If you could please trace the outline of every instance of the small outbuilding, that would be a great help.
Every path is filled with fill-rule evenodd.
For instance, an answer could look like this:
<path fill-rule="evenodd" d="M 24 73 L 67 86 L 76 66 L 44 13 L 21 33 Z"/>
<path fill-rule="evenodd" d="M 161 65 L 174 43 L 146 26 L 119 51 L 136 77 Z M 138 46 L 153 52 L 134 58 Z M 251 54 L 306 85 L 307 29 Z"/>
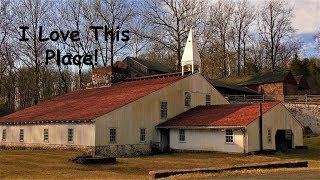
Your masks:
<path fill-rule="evenodd" d="M 259 103 L 253 104 L 233 104 L 221 105 L 199 106 L 189 110 L 157 126 L 158 129 L 168 129 L 170 138 L 170 149 L 177 150 L 219 151 L 224 152 L 245 153 L 263 150 L 277 150 L 285 148 L 293 148 L 303 145 L 303 127 L 290 113 L 281 103 L 275 102 L 262 103 L 261 116 L 260 115 L 260 107 Z"/>
<path fill-rule="evenodd" d="M 290 71 L 283 71 L 281 72 L 271 72 L 253 75 L 234 77 L 229 77 L 220 79 L 217 81 L 230 85 L 235 85 L 245 87 L 257 92 L 257 93 L 266 95 L 267 96 L 279 101 L 284 101 L 286 95 L 295 95 L 299 94 L 298 85 L 296 80 Z"/>

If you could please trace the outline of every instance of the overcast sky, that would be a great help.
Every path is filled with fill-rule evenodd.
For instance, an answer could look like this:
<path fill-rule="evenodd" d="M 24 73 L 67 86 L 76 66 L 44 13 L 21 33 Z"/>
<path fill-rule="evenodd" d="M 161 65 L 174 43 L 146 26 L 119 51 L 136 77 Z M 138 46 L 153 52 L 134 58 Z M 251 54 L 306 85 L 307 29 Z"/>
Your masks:
<path fill-rule="evenodd" d="M 318 29 L 320 28 L 320 0 L 290 0 L 293 2 L 289 2 L 294 5 L 294 11 L 295 17 L 293 21 L 293 26 L 297 29 L 297 33 L 301 33 L 314 32 Z"/>
<path fill-rule="evenodd" d="M 287 0 L 288 4 L 289 5 L 294 7 L 293 11 L 294 15 L 293 24 L 294 28 L 298 31 L 296 31 L 297 34 L 302 33 L 307 33 L 314 32 L 318 29 L 320 28 L 320 0 Z M 248 0 L 250 1 L 254 4 L 256 5 L 260 5 L 264 4 L 267 0 Z"/>

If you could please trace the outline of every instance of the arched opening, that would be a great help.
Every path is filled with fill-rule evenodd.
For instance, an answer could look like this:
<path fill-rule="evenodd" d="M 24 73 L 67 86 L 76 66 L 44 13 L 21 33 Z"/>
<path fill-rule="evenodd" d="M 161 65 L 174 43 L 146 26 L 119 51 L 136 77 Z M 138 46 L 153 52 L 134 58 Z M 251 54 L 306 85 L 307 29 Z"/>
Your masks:
<path fill-rule="evenodd" d="M 283 151 L 287 151 L 288 149 L 292 149 L 293 145 L 293 134 L 291 129 L 286 129 L 282 130 L 277 130 L 275 137 L 276 149 L 277 150 Z"/>

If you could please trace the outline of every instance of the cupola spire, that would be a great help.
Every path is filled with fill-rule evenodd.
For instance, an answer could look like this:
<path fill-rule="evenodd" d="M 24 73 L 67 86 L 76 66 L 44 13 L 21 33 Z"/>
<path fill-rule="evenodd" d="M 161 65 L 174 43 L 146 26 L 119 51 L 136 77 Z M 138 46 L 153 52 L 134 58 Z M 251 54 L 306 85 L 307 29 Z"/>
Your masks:
<path fill-rule="evenodd" d="M 181 62 L 182 70 L 182 75 L 184 75 L 184 72 L 187 71 L 192 71 L 192 73 L 199 72 L 200 74 L 201 65 L 201 61 L 200 57 L 195 40 L 194 36 L 193 35 L 192 28 L 191 28 L 188 36 Z"/>

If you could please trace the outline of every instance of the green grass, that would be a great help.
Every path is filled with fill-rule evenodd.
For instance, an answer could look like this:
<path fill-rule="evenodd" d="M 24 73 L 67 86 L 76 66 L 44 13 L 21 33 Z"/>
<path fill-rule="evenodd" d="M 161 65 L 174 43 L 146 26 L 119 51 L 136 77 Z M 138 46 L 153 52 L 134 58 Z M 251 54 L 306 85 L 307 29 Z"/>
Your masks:
<path fill-rule="evenodd" d="M 92 178 L 99 179 L 103 178 L 138 179 L 149 179 L 148 172 L 152 170 L 171 169 L 214 167 L 219 167 L 245 164 L 261 162 L 267 162 L 291 159 L 308 160 L 310 163 L 310 168 L 304 169 L 320 170 L 320 137 L 305 138 L 305 145 L 309 146 L 309 150 L 294 150 L 288 153 L 278 153 L 271 155 L 252 155 L 234 154 L 212 153 L 184 153 L 166 154 L 135 158 L 117 158 L 118 163 L 109 165 L 88 165 L 74 164 L 68 160 L 79 154 L 79 152 L 65 151 L 7 150 L 0 150 L 0 179 L 7 178 L 49 178 L 53 179 L 60 178 L 79 178 L 83 179 Z M 216 175 L 204 174 L 193 174 L 181 178 L 215 177 Z M 218 175 L 225 176 L 234 175 L 225 173 Z M 256 173 L 260 173 L 263 171 L 252 171 L 252 174 Z M 265 173 L 270 173 L 267 169 Z M 240 174 L 246 171 L 241 171 Z"/>

